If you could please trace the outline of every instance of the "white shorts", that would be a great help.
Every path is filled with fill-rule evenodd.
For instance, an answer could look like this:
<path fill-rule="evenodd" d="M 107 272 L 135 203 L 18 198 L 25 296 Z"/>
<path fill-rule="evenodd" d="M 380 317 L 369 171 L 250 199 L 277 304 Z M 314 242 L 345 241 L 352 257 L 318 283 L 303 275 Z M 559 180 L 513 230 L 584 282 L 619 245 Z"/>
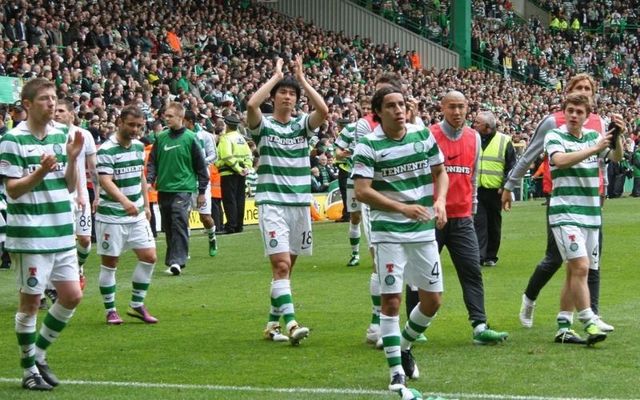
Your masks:
<path fill-rule="evenodd" d="M 564 261 L 583 257 L 587 257 L 590 263 L 589 268 L 595 270 L 599 269 L 599 234 L 597 229 L 565 225 L 567 226 L 551 227 L 559 251 Z"/>
<path fill-rule="evenodd" d="M 17 284 L 21 293 L 32 295 L 37 295 L 42 294 L 47 287 L 47 282 L 66 281 L 79 281 L 79 269 L 76 248 L 65 251 L 54 253 L 26 254 L 28 253 L 11 253 L 12 263 L 16 267 L 17 275 Z"/>
<path fill-rule="evenodd" d="M 309 206 L 298 207 L 264 204 L 258 206 L 258 212 L 259 224 L 263 239 L 266 255 L 270 255 L 287 252 L 296 255 L 312 255 L 312 235 L 310 211 Z"/>
<path fill-rule="evenodd" d="M 146 219 L 141 219 L 140 221 L 128 224 L 112 224 L 96 221 L 97 254 L 109 256 L 118 257 L 127 249 L 141 249 L 156 248 L 155 240 L 151 231 L 149 223 Z"/>
<path fill-rule="evenodd" d="M 370 249 L 373 248 L 373 243 L 372 245 L 370 240 L 371 236 L 370 213 L 370 208 L 368 204 L 361 203 L 361 222 L 365 238 Z"/>
<path fill-rule="evenodd" d="M 78 236 L 91 236 L 91 226 L 92 222 L 91 213 L 91 204 L 87 204 L 84 209 L 77 207 L 76 203 L 74 212 L 75 218 L 75 234 Z"/>
<path fill-rule="evenodd" d="M 197 201 L 198 193 L 194 193 L 192 196 L 192 208 L 197 211 L 201 214 L 207 215 L 211 215 L 211 184 L 209 183 L 204 194 L 205 198 L 205 202 L 202 207 L 198 208 L 197 205 Z"/>
<path fill-rule="evenodd" d="M 428 292 L 443 292 L 443 273 L 436 241 L 415 243 L 374 243 L 376 258 L 376 267 L 380 283 L 380 290 L 382 294 L 393 294 L 402 293 L 405 284 L 411 285 Z"/>
<path fill-rule="evenodd" d="M 349 212 L 360 212 L 361 210 L 361 202 L 356 199 L 355 193 L 355 189 L 353 188 L 353 184 L 349 185 L 347 185 L 347 189 L 346 194 L 347 198 L 346 203 L 348 213 Z"/>

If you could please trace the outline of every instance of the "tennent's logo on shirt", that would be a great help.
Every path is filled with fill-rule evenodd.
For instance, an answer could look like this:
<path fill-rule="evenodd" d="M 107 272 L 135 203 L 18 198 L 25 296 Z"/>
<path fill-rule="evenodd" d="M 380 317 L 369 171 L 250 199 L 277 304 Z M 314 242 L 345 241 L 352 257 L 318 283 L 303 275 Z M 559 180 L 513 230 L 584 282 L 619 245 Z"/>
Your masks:
<path fill-rule="evenodd" d="M 386 168 L 381 168 L 381 174 L 383 177 L 390 176 L 398 175 L 407 172 L 411 172 L 427 168 L 429 164 L 427 160 L 415 162 L 405 164 L 398 166 Z"/>
<path fill-rule="evenodd" d="M 447 173 L 459 174 L 470 175 L 471 173 L 471 168 L 467 166 L 448 165 L 444 167 Z"/>

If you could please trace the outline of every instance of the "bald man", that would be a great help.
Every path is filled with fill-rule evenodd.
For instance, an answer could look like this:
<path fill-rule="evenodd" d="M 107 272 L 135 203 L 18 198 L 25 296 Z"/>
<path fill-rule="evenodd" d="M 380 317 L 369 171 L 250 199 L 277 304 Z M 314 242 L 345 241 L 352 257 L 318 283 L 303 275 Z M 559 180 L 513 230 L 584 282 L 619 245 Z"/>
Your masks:
<path fill-rule="evenodd" d="M 477 190 L 476 179 L 480 158 L 481 141 L 480 136 L 475 130 L 465 125 L 468 103 L 464 95 L 457 91 L 450 91 L 443 98 L 440 105 L 445 119 L 429 128 L 444 155 L 445 167 L 450 183 L 446 201 L 447 223 L 442 229 L 436 229 L 436 236 L 440 252 L 445 245 L 449 252 L 461 285 L 465 304 L 473 330 L 473 343 L 480 345 L 496 344 L 505 341 L 508 336 L 508 332 L 498 332 L 488 328 L 484 304 L 484 291 L 480 263 L 479 247 L 474 227 L 474 216 L 477 206 Z M 407 291 L 407 303 L 416 304 L 414 292 Z"/>

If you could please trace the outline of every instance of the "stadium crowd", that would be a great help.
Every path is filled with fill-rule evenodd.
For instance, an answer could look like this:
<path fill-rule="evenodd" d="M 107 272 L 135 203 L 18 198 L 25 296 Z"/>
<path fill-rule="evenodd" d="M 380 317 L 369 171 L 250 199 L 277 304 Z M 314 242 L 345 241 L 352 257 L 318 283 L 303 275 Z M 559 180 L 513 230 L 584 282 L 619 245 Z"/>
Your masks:
<path fill-rule="evenodd" d="M 154 10 L 131 1 L 93 3 L 87 7 L 72 1 L 62 1 L 59 8 L 45 1 L 8 3 L 3 7 L 0 18 L 4 46 L 0 51 L 0 74 L 18 77 L 42 76 L 56 81 L 60 97 L 73 98 L 79 115 L 99 143 L 112 128 L 118 112 L 125 104 L 134 103 L 143 108 L 152 133 L 160 128 L 158 114 L 169 101 L 179 101 L 198 115 L 209 130 L 219 133 L 224 128 L 219 117 L 235 111 L 244 112 L 247 98 L 264 80 L 273 67 L 272 57 L 280 55 L 289 60 L 295 53 L 303 53 L 313 83 L 331 107 L 328 121 L 320 130 L 319 138 L 335 138 L 338 119 L 345 117 L 354 120 L 357 115 L 357 104 L 361 97 L 371 92 L 374 77 L 387 70 L 395 70 L 401 74 L 419 104 L 419 114 L 427 124 L 441 118 L 438 102 L 447 89 L 455 87 L 468 94 L 470 102 L 469 122 L 480 108 L 496 111 L 502 131 L 526 142 L 537 120 L 560 102 L 560 88 L 569 75 L 604 60 L 605 70 L 586 69 L 597 76 L 603 74 L 605 89 L 601 91 L 600 105 L 606 112 L 619 111 L 633 124 L 628 131 L 638 133 L 638 96 L 640 89 L 638 46 L 635 35 L 625 35 L 616 52 L 604 52 L 610 44 L 606 36 L 585 36 L 572 45 L 543 30 L 543 24 L 532 22 L 525 29 L 502 23 L 500 18 L 474 18 L 474 45 L 501 65 L 510 56 L 513 70 L 553 83 L 558 87 L 549 89 L 512 80 L 508 74 L 497 74 L 474 69 L 464 70 L 451 69 L 442 71 L 414 69 L 409 51 L 404 52 L 395 44 L 374 44 L 368 38 L 347 37 L 340 33 L 324 31 L 299 19 L 294 20 L 245 1 L 237 2 L 192 0 L 178 6 L 170 1 L 162 2 Z M 505 1 L 478 1 L 474 8 L 489 10 L 485 15 L 502 15 Z M 299 111 L 308 112 L 308 103 L 303 97 Z M 619 79 L 605 79 L 611 69 Z M 623 61 L 622 68 L 611 68 L 616 60 Z M 573 65 L 565 59 L 573 54 Z M 591 61 L 581 62 L 581 55 Z"/>

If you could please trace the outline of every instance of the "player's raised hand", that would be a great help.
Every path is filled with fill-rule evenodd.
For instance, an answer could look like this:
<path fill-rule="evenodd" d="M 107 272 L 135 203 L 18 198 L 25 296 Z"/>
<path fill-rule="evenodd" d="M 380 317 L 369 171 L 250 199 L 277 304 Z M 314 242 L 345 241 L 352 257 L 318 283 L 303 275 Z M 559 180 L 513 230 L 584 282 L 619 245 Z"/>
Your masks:
<path fill-rule="evenodd" d="M 66 145 L 67 149 L 67 155 L 68 159 L 73 160 L 77 158 L 81 151 L 84 145 L 84 138 L 80 130 L 76 130 L 72 138 L 70 134 L 70 140 L 68 140 Z"/>
<path fill-rule="evenodd" d="M 276 59 L 275 71 L 275 75 L 276 75 L 280 78 L 282 78 L 284 76 L 283 71 L 284 60 L 280 57 Z"/>
<path fill-rule="evenodd" d="M 609 147 L 613 138 L 613 131 L 615 128 L 609 131 L 607 131 L 603 136 L 602 134 L 596 146 L 598 152 L 603 150 Z"/>
<path fill-rule="evenodd" d="M 52 171 L 57 167 L 58 161 L 55 155 L 49 154 L 42 154 L 40 157 L 40 161 L 42 170 L 48 173 Z"/>
<path fill-rule="evenodd" d="M 304 79 L 303 59 L 301 54 L 296 54 L 294 60 L 294 64 L 293 66 L 294 70 L 294 74 L 297 80 L 301 80 Z"/>

